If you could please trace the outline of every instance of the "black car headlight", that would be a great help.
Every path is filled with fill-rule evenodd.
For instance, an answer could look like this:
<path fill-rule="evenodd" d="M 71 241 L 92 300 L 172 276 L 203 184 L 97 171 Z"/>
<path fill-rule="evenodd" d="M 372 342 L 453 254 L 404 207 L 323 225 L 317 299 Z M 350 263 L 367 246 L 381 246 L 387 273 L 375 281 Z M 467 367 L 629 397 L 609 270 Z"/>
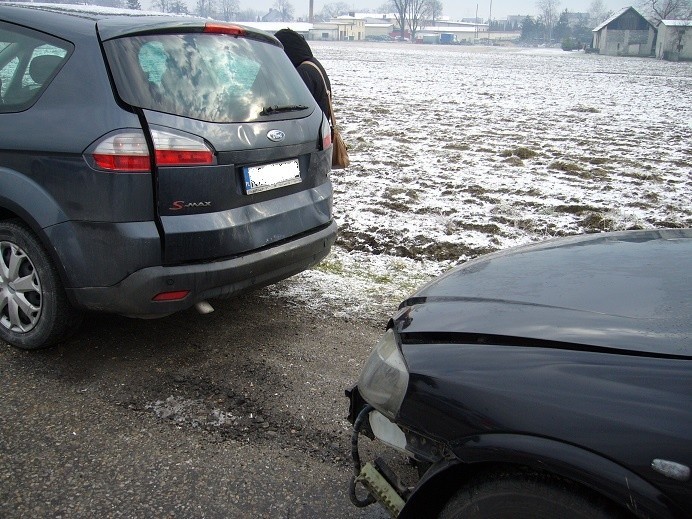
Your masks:
<path fill-rule="evenodd" d="M 409 376 L 407 367 L 398 345 L 396 335 L 390 328 L 380 339 L 368 359 L 360 375 L 358 382 L 358 389 L 362 398 L 390 419 L 394 420 L 403 401 L 408 386 Z"/>

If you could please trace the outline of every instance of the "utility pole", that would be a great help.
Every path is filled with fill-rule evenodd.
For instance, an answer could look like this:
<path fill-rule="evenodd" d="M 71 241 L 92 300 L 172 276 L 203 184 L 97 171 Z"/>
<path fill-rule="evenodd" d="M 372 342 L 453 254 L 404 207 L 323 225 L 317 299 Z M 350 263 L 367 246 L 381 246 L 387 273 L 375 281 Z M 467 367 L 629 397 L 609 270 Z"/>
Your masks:
<path fill-rule="evenodd" d="M 314 0 L 309 0 L 309 20 L 308 18 L 309 23 L 314 23 Z"/>
<path fill-rule="evenodd" d="M 490 0 L 490 8 L 488 24 L 488 44 L 490 44 L 490 34 L 492 19 L 492 0 Z"/>

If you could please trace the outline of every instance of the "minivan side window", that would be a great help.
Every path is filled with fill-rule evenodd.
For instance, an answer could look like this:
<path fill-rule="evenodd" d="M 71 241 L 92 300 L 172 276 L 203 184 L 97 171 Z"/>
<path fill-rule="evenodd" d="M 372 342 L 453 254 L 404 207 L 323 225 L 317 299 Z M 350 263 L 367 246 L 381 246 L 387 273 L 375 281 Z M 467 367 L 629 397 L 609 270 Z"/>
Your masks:
<path fill-rule="evenodd" d="M 72 48 L 71 44 L 44 34 L 0 22 L 0 113 L 15 112 L 26 110 L 37 100 L 66 60 Z"/>

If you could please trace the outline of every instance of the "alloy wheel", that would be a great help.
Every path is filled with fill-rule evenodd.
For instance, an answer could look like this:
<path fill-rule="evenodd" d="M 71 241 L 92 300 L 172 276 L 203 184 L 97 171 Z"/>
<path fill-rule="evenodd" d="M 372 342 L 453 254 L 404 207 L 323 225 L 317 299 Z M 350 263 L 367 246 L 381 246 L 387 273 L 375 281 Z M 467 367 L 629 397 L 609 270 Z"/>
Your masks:
<path fill-rule="evenodd" d="M 36 268 L 24 250 L 14 243 L 3 240 L 0 244 L 0 325 L 10 331 L 17 333 L 25 333 L 31 331 L 37 324 L 41 316 L 42 302 L 41 284 Z"/>

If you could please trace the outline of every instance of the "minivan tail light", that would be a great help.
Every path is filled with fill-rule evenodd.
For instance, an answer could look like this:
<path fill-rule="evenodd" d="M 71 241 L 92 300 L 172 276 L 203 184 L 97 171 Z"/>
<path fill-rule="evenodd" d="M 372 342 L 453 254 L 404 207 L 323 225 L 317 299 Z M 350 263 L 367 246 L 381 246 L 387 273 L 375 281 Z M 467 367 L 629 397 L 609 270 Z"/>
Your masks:
<path fill-rule="evenodd" d="M 150 159 L 147 145 L 144 134 L 140 131 L 124 131 L 109 136 L 100 142 L 93 151 L 92 156 L 96 166 L 101 169 L 114 172 L 150 172 Z"/>
<path fill-rule="evenodd" d="M 151 130 L 155 151 L 155 161 L 158 166 L 179 166 L 202 165 L 210 165 L 214 164 L 214 153 L 201 138 L 198 139 L 191 136 L 177 134 L 170 132 L 159 130 Z"/>
<path fill-rule="evenodd" d="M 147 142 L 144 133 L 140 130 L 122 130 L 108 136 L 98 143 L 91 155 L 95 166 L 103 170 L 116 173 L 147 173 L 151 171 L 151 159 Z M 215 164 L 215 156 L 213 150 L 200 138 L 194 136 L 167 131 L 152 129 L 151 134 L 155 151 L 154 158 L 155 165 L 165 167 L 211 165 Z"/>
<path fill-rule="evenodd" d="M 332 144 L 332 132 L 331 125 L 325 114 L 323 115 L 323 119 L 321 127 L 321 140 L 322 150 L 328 149 Z"/>

